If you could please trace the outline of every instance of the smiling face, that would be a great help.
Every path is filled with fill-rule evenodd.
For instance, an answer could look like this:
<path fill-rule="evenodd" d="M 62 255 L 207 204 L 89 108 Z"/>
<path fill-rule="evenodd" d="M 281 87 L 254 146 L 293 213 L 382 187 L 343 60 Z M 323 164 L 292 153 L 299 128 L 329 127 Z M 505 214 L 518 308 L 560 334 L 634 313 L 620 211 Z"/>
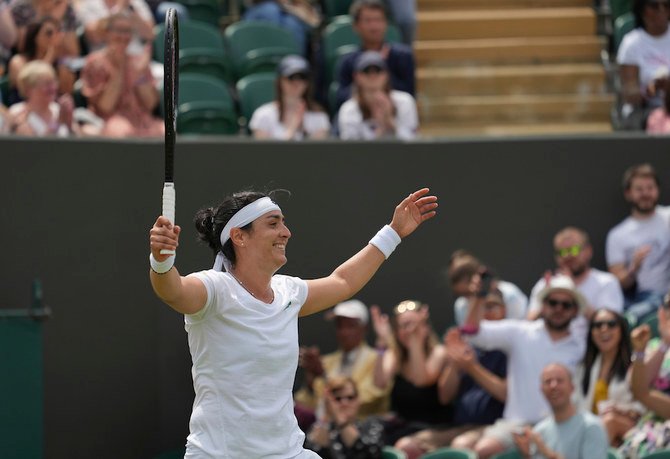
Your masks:
<path fill-rule="evenodd" d="M 578 307 L 574 297 L 570 292 L 561 290 L 555 290 L 547 295 L 542 304 L 542 316 L 546 324 L 550 329 L 558 331 L 566 330 L 571 322 L 576 316 L 578 312 Z"/>
<path fill-rule="evenodd" d="M 291 237 L 291 233 L 285 224 L 285 220 L 282 212 L 278 210 L 274 210 L 269 212 L 254 220 L 249 231 L 240 231 L 236 253 L 237 259 L 245 258 L 258 266 L 265 267 L 272 270 L 273 272 L 277 270 L 287 262 L 286 252 L 287 240 Z"/>
<path fill-rule="evenodd" d="M 641 214 L 646 215 L 653 213 L 658 202 L 659 196 L 659 190 L 655 180 L 651 177 L 645 176 L 638 176 L 631 180 L 629 189 L 625 193 L 625 198 L 632 206 L 634 210 Z"/>
<path fill-rule="evenodd" d="M 563 409 L 571 403 L 571 396 L 574 389 L 571 376 L 568 370 L 560 364 L 550 364 L 543 370 L 541 378 L 541 387 L 543 394 L 554 411 Z"/>
<path fill-rule="evenodd" d="M 593 317 L 591 324 L 591 337 L 595 345 L 601 353 L 605 353 L 616 352 L 621 342 L 622 336 L 622 331 L 621 326 L 617 317 L 613 312 L 605 309 L 600 309 Z"/>

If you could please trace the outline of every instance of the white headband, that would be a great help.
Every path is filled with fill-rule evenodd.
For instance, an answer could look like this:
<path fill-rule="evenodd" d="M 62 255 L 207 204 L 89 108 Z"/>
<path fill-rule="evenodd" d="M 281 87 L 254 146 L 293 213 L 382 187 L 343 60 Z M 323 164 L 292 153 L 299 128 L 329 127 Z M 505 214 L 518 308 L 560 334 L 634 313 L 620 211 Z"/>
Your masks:
<path fill-rule="evenodd" d="M 233 228 L 238 228 L 243 227 L 252 222 L 261 216 L 271 211 L 277 210 L 281 211 L 280 207 L 268 197 L 263 197 L 247 205 L 234 214 L 225 226 L 221 233 L 220 238 L 222 248 L 230 238 L 230 233 Z M 217 254 L 213 269 L 217 271 L 221 271 L 224 266 L 227 272 L 231 270 L 232 263 L 220 250 Z"/>

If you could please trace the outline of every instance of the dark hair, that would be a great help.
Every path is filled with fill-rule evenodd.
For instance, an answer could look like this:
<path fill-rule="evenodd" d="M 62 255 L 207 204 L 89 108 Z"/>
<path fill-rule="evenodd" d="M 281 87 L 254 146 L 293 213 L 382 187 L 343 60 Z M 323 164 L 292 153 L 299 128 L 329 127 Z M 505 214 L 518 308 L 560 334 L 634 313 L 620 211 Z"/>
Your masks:
<path fill-rule="evenodd" d="M 633 6 L 632 10 L 634 15 L 636 27 L 640 27 L 646 30 L 643 18 L 643 14 L 644 9 L 651 0 L 634 0 Z"/>
<path fill-rule="evenodd" d="M 428 307 L 427 305 L 417 300 L 403 300 L 394 307 L 390 322 L 393 333 L 393 340 L 392 347 L 401 365 L 409 360 L 409 351 L 397 338 L 399 330 L 398 323 L 398 317 L 406 311 L 398 312 L 398 306 L 405 304 L 414 304 L 413 308 L 406 310 L 417 312 Z M 426 356 L 429 356 L 435 346 L 439 345 L 440 341 L 432 326 L 430 319 L 425 322 L 429 330 L 423 347 Z"/>
<path fill-rule="evenodd" d="M 614 316 L 620 330 L 621 339 L 618 348 L 614 362 L 607 376 L 608 383 L 616 376 L 623 380 L 626 377 L 626 373 L 630 364 L 632 352 L 629 336 L 629 329 L 627 320 L 621 315 L 611 310 L 606 310 Z M 589 389 L 591 373 L 593 365 L 599 353 L 599 351 L 592 338 L 592 332 L 594 325 L 595 317 L 599 311 L 597 311 L 593 316 L 589 324 L 589 329 L 587 339 L 587 345 L 585 355 L 583 360 L 584 372 L 582 383 L 582 388 L 583 394 L 587 394 Z"/>
<path fill-rule="evenodd" d="M 311 75 L 307 74 L 307 87 L 302 96 L 303 101 L 305 102 L 305 106 L 308 111 L 311 111 L 326 112 L 314 99 L 312 95 L 313 91 L 313 87 Z M 276 99 L 278 104 L 279 118 L 280 122 L 284 122 L 283 115 L 284 107 L 282 86 L 280 81 L 282 77 L 278 75 L 275 81 L 276 93 Z"/>
<path fill-rule="evenodd" d="M 355 98 L 360 109 L 364 120 L 372 118 L 372 110 L 369 104 L 365 101 L 363 97 L 363 93 L 361 89 L 358 85 L 354 85 Z M 397 108 L 394 102 L 390 97 L 391 90 L 390 75 L 388 74 L 388 70 L 383 70 L 387 73 L 388 77 L 384 88 L 383 87 L 384 92 L 388 95 L 392 105 L 392 114 L 394 118 L 397 113 Z"/>
<path fill-rule="evenodd" d="M 25 48 L 25 54 L 29 60 L 37 59 L 37 36 L 44 26 L 48 23 L 55 24 L 56 28 L 60 28 L 60 22 L 56 19 L 50 16 L 44 16 L 28 25 L 26 29 Z"/>
<path fill-rule="evenodd" d="M 655 182 L 658 187 L 660 187 L 660 183 L 657 175 L 652 165 L 648 163 L 644 163 L 630 166 L 624 173 L 622 183 L 624 190 L 627 191 L 629 190 L 632 184 L 633 179 L 640 177 L 648 178 L 652 178 Z"/>
<path fill-rule="evenodd" d="M 481 262 L 474 258 L 465 261 L 459 264 L 454 268 L 450 270 L 449 275 L 448 273 L 450 283 L 453 285 L 458 283 L 464 280 L 469 280 L 476 274 L 477 274 L 482 266 Z"/>
<path fill-rule="evenodd" d="M 274 190 L 269 192 L 249 191 L 243 191 L 235 193 L 227 197 L 217 207 L 209 207 L 198 210 L 194 218 L 195 227 L 198 233 L 198 239 L 206 244 L 212 249 L 215 254 L 221 251 L 231 262 L 234 266 L 236 259 L 232 243 L 229 239 L 222 247 L 220 240 L 220 236 L 223 229 L 228 222 L 240 209 L 253 202 L 264 197 L 273 197 L 275 193 L 287 190 Z M 240 229 L 247 231 L 251 229 L 251 222 Z"/>
<path fill-rule="evenodd" d="M 360 17 L 362 9 L 372 9 L 382 11 L 386 19 L 388 20 L 388 14 L 384 2 L 380 0 L 357 0 L 353 2 L 350 8 L 349 13 L 352 18 L 354 23 L 358 22 Z"/>

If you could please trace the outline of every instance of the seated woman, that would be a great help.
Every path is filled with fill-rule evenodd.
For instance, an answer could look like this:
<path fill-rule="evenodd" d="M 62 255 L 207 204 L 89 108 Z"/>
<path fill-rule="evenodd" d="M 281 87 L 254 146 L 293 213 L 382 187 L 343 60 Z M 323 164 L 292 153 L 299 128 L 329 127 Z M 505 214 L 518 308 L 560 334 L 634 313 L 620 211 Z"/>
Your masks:
<path fill-rule="evenodd" d="M 358 412 L 360 405 L 356 383 L 349 377 L 337 375 L 327 381 L 324 391 L 324 406 L 320 410 L 320 417 L 307 434 L 305 444 L 305 448 L 315 451 L 324 459 L 376 459 L 381 457 L 383 445 L 383 426 L 377 418 L 371 417 L 363 421 L 358 420 Z"/>
<path fill-rule="evenodd" d="M 625 433 L 632 428 L 640 417 L 646 410 L 640 403 L 634 401 L 627 378 L 627 373 L 630 365 L 631 347 L 627 321 L 623 316 L 606 309 L 600 309 L 593 316 L 590 322 L 585 356 L 575 375 L 575 383 L 578 406 L 582 409 L 599 415 L 607 432 L 610 445 L 619 447 Z"/>
<path fill-rule="evenodd" d="M 385 443 L 401 448 L 407 446 L 397 441 L 401 438 L 425 429 L 448 425 L 452 420 L 452 407 L 441 404 L 438 388 L 438 379 L 446 364 L 446 351 L 428 322 L 428 306 L 416 301 L 407 300 L 400 303 L 394 308 L 392 319 L 380 312 L 377 306 L 370 307 L 376 338 L 376 346 L 379 353 L 374 378 L 375 385 L 382 390 L 393 384 L 390 397 L 392 414 L 385 420 Z"/>
<path fill-rule="evenodd" d="M 366 51 L 360 55 L 356 62 L 353 77 L 355 86 L 353 96 L 340 107 L 338 114 L 338 129 L 340 138 L 346 140 L 370 140 L 387 138 L 412 139 L 416 137 L 418 128 L 418 117 L 416 103 L 413 97 L 408 93 L 391 89 L 387 65 L 381 54 L 374 51 Z"/>
<path fill-rule="evenodd" d="M 143 56 L 130 56 L 127 51 L 133 32 L 131 19 L 125 12 L 110 16 L 107 26 L 106 46 L 88 55 L 81 77 L 83 83 L 82 94 L 88 99 L 88 108 L 106 122 L 101 135 L 111 137 L 157 137 L 164 135 L 164 123 L 152 114 L 159 101 L 159 96 L 150 69 L 150 49 L 146 48 Z"/>
<path fill-rule="evenodd" d="M 310 70 L 308 62 L 300 56 L 290 55 L 283 58 L 280 62 L 277 69 L 276 92 L 276 100 L 263 105 L 257 108 L 252 115 L 249 125 L 254 137 L 260 139 L 295 140 L 312 139 L 323 139 L 329 136 L 330 130 L 330 123 L 327 113 L 311 99 Z"/>
<path fill-rule="evenodd" d="M 19 73 L 18 78 L 19 89 L 25 100 L 11 106 L 9 110 L 11 131 L 17 134 L 31 136 L 53 136 L 66 137 L 80 134 L 79 126 L 73 121 L 73 115 L 74 103 L 71 95 L 64 94 L 57 99 L 57 82 L 54 68 L 48 63 L 37 59 L 26 64 Z"/>
<path fill-rule="evenodd" d="M 631 376 L 632 395 L 650 411 L 640 419 L 636 425 L 625 434 L 623 444 L 619 450 L 625 457 L 642 457 L 647 454 L 660 449 L 670 448 L 670 405 L 670 354 L 668 350 L 670 346 L 670 294 L 665 296 L 663 305 L 658 309 L 658 328 L 661 338 L 650 340 L 651 332 L 649 325 L 645 324 L 635 328 L 631 334 L 631 341 L 634 353 Z"/>
<path fill-rule="evenodd" d="M 52 17 L 45 17 L 27 26 L 25 41 L 25 51 L 14 55 L 9 61 L 9 76 L 10 88 L 9 103 L 12 104 L 20 101 L 17 86 L 18 74 L 27 62 L 37 59 L 47 62 L 53 66 L 57 74 L 59 94 L 72 94 L 76 77 L 75 73 L 64 63 L 63 46 L 62 48 L 63 35 L 60 22 Z"/>
<path fill-rule="evenodd" d="M 48 16 L 57 20 L 62 27 L 62 31 L 63 35 L 60 53 L 61 55 L 75 58 L 81 56 L 81 51 L 77 34 L 77 18 L 71 1 L 67 0 L 14 0 L 10 5 L 18 33 L 17 48 L 18 52 L 24 52 L 26 48 L 27 29 L 28 25 L 39 20 L 40 18 Z"/>
<path fill-rule="evenodd" d="M 617 54 L 617 61 L 620 67 L 621 89 L 625 104 L 622 110 L 622 115 L 630 119 L 631 128 L 644 129 L 648 112 L 652 109 L 663 105 L 663 86 L 669 75 L 670 69 L 670 33 L 668 29 L 668 23 L 670 10 L 667 0 L 635 0 L 633 6 L 636 28 L 624 36 Z"/>

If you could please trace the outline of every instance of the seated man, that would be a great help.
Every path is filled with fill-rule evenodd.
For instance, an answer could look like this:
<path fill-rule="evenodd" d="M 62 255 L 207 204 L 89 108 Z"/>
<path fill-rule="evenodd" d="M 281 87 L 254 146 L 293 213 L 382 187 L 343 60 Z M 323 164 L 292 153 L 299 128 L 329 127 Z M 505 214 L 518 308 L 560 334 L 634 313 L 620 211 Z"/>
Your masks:
<path fill-rule="evenodd" d="M 375 414 L 383 414 L 389 410 L 389 391 L 380 389 L 373 382 L 375 364 L 377 360 L 377 352 L 365 343 L 365 338 L 369 316 L 367 308 L 363 303 L 357 300 L 350 300 L 339 304 L 333 309 L 338 347 L 337 351 L 321 356 L 318 347 L 301 348 L 300 366 L 305 370 L 305 385 L 296 393 L 294 398 L 299 410 L 306 410 L 316 411 L 324 408 L 324 384 L 328 378 L 338 375 L 349 376 L 356 382 L 359 406 L 358 415 L 363 418 Z"/>
<path fill-rule="evenodd" d="M 468 312 L 468 304 L 474 297 L 474 293 L 471 292 L 470 287 L 474 276 L 487 268 L 473 255 L 466 250 L 460 249 L 451 254 L 448 269 L 448 276 L 452 291 L 457 298 L 454 304 L 454 319 L 457 325 L 462 325 Z M 497 289 L 502 293 L 505 306 L 505 318 L 522 319 L 526 317 L 528 298 L 515 284 L 504 280 L 496 279 L 494 282 Z"/>
<path fill-rule="evenodd" d="M 515 429 L 524 425 L 537 423 L 550 413 L 550 408 L 536 382 L 540 377 L 543 369 L 550 363 L 559 362 L 574 370 L 583 357 L 585 348 L 585 338 L 573 331 L 570 324 L 585 306 L 585 301 L 568 276 L 557 276 L 549 280 L 547 287 L 537 295 L 542 304 L 542 318 L 534 321 L 508 319 L 499 321 L 482 320 L 481 302 L 473 302 L 461 332 L 470 334 L 470 344 L 488 350 L 499 349 L 507 355 L 507 395 L 503 418 L 484 431 L 482 438 L 478 440 L 473 449 L 478 453 L 480 458 L 485 459 L 513 447 L 513 433 Z"/>
<path fill-rule="evenodd" d="M 659 206 L 659 180 L 653 167 L 649 164 L 641 164 L 630 167 L 625 173 L 623 181 L 625 198 L 631 205 L 631 215 L 609 231 L 606 242 L 606 257 L 609 271 L 617 277 L 626 297 L 625 310 L 639 320 L 647 316 L 655 314 L 670 283 L 670 206 Z"/>
<path fill-rule="evenodd" d="M 563 365 L 554 363 L 546 366 L 542 372 L 541 383 L 541 389 L 551 408 L 552 414 L 541 421 L 532 428 L 526 426 L 514 435 L 516 444 L 523 457 L 542 458 L 599 459 L 607 459 L 608 449 L 608 443 L 607 436 L 599 418 L 590 412 L 584 411 L 579 411 L 571 399 L 574 387 L 570 370 Z"/>
<path fill-rule="evenodd" d="M 555 236 L 553 242 L 556 264 L 556 272 L 570 277 L 575 284 L 577 289 L 587 301 L 587 305 L 582 316 L 578 320 L 581 327 L 586 329 L 587 323 L 596 310 L 604 308 L 623 315 L 623 294 L 617 278 L 613 274 L 599 270 L 590 266 L 593 253 L 588 234 L 584 231 L 575 227 L 566 227 L 558 232 Z M 537 319 L 540 313 L 541 305 L 537 299 L 537 293 L 546 287 L 546 278 L 541 278 L 535 285 L 531 292 L 528 317 L 531 321 Z"/>
<path fill-rule="evenodd" d="M 337 95 L 337 108 L 351 97 L 354 69 L 359 55 L 366 51 L 377 51 L 385 58 L 390 79 L 391 89 L 406 92 L 415 97 L 415 62 L 411 48 L 403 44 L 385 42 L 385 37 L 388 24 L 388 20 L 384 3 L 380 0 L 356 0 L 352 5 L 350 13 L 353 19 L 353 26 L 356 33 L 360 36 L 361 42 L 360 49 L 343 57 L 339 66 L 336 70 L 336 80 L 339 84 Z"/>

